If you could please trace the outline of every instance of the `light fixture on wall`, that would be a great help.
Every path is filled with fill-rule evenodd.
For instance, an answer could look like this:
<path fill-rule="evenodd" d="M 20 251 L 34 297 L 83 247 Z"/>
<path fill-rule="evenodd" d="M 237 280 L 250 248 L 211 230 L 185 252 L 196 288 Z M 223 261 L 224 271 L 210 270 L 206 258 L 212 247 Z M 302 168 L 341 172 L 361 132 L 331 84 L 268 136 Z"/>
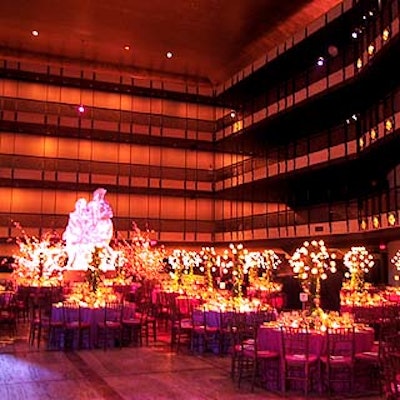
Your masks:
<path fill-rule="evenodd" d="M 375 47 L 373 43 L 372 43 L 368 46 L 367 51 L 369 56 L 370 56 L 374 55 L 375 51 Z"/>
<path fill-rule="evenodd" d="M 361 230 L 366 230 L 368 226 L 366 219 L 362 219 L 360 222 L 360 226 Z"/>
<path fill-rule="evenodd" d="M 382 38 L 385 42 L 389 40 L 390 36 L 390 32 L 389 28 L 385 28 L 382 33 Z"/>
<path fill-rule="evenodd" d="M 397 221 L 396 214 L 395 212 L 390 212 L 387 217 L 388 222 L 389 226 L 393 226 L 395 225 Z"/>
<path fill-rule="evenodd" d="M 358 27 L 356 28 L 352 31 L 351 36 L 354 39 L 360 38 L 359 37 L 362 33 L 362 29 Z"/>
<path fill-rule="evenodd" d="M 393 123 L 391 118 L 390 118 L 385 121 L 385 132 L 388 133 L 392 132 L 393 130 Z"/>
<path fill-rule="evenodd" d="M 325 58 L 321 56 L 317 59 L 317 66 L 323 66 L 325 63 Z"/>
<path fill-rule="evenodd" d="M 373 216 L 372 223 L 374 228 L 376 229 L 380 228 L 380 217 L 378 215 L 374 215 L 376 216 Z"/>

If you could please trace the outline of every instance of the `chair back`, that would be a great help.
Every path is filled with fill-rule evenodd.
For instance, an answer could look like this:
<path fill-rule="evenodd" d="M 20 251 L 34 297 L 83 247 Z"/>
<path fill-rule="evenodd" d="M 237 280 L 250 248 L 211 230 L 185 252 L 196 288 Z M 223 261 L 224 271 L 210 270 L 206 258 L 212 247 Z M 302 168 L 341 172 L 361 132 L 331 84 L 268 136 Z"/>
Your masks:
<path fill-rule="evenodd" d="M 310 354 L 310 330 L 306 327 L 301 327 L 281 326 L 281 353 L 283 357 L 290 356 L 298 357 L 307 362 L 309 358 Z"/>
<path fill-rule="evenodd" d="M 63 315 L 64 323 L 68 325 L 75 324 L 79 325 L 81 319 L 80 314 L 80 307 L 77 303 L 73 302 L 65 301 L 63 303 Z"/>
<path fill-rule="evenodd" d="M 106 302 L 104 310 L 104 322 L 107 323 L 112 322 L 117 323 L 121 323 L 123 315 L 122 310 L 123 312 L 123 306 L 121 302 Z"/>
<path fill-rule="evenodd" d="M 206 323 L 206 319 L 205 310 L 202 308 L 197 307 L 193 307 L 191 313 L 192 325 L 194 328 L 199 327 L 204 327 L 205 329 Z"/>
<path fill-rule="evenodd" d="M 4 291 L 0 293 L 0 309 L 4 310 L 8 310 L 12 308 L 15 304 L 15 292 L 13 291 Z"/>
<path fill-rule="evenodd" d="M 132 302 L 125 300 L 124 299 L 122 303 L 123 307 L 122 314 L 122 319 L 124 320 L 131 319 L 135 318 L 136 310 L 137 312 L 137 307 L 135 302 Z"/>
<path fill-rule="evenodd" d="M 345 357 L 354 360 L 355 352 L 355 332 L 354 327 L 328 328 L 326 332 L 326 340 L 328 361 L 333 360 L 337 357 Z"/>
<path fill-rule="evenodd" d="M 388 352 L 383 360 L 382 364 L 383 374 L 383 380 L 386 398 L 387 399 L 400 399 L 400 356 L 398 352 Z"/>

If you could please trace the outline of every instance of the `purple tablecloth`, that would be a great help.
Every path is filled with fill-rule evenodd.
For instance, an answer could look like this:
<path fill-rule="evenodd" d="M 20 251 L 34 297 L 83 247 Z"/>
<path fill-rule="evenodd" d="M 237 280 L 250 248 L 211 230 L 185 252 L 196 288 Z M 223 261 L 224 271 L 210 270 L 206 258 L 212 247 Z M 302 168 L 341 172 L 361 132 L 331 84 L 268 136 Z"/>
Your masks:
<path fill-rule="evenodd" d="M 97 331 L 97 327 L 98 323 L 104 320 L 105 316 L 105 308 L 99 308 L 81 307 L 80 310 L 81 314 L 82 322 L 86 323 L 90 323 L 91 327 L 91 341 L 92 345 L 96 343 Z M 64 321 L 64 310 L 62 306 L 53 305 L 52 310 L 52 320 L 57 321 Z M 134 317 L 136 309 L 136 305 L 134 303 L 130 303 L 126 305 L 125 304 L 123 310 L 124 314 L 124 318 Z M 78 309 L 69 309 L 65 311 L 68 313 L 78 313 Z M 74 343 L 74 347 L 78 344 Z M 78 317 L 75 314 L 74 317 Z"/>

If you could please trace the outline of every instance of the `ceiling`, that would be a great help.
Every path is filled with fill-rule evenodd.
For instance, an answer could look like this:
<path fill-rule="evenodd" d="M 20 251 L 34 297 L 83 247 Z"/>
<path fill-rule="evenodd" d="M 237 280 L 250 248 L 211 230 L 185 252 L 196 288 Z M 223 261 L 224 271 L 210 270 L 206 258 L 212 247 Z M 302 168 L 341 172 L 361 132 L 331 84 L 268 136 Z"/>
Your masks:
<path fill-rule="evenodd" d="M 0 5 L 0 54 L 20 56 L 21 52 L 29 52 L 30 57 L 48 62 L 61 57 L 64 63 L 91 63 L 97 68 L 125 70 L 135 76 L 157 76 L 216 84 L 223 82 L 258 58 L 290 37 L 341 1 L 335 0 L 145 0 L 138 1 L 110 0 L 1 0 Z M 167 51 L 172 51 L 174 55 L 170 60 L 165 56 Z M 35 37 L 30 32 L 35 29 L 39 31 L 39 36 Z M 131 50 L 123 49 L 128 44 Z"/>

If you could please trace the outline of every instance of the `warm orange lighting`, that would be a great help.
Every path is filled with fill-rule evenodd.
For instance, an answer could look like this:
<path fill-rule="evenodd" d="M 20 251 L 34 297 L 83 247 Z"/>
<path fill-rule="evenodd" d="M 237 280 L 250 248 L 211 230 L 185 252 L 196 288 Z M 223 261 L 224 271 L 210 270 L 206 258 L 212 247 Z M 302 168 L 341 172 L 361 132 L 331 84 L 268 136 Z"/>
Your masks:
<path fill-rule="evenodd" d="M 373 227 L 375 228 L 379 228 L 380 226 L 380 220 L 379 216 L 374 216 L 373 219 Z"/>
<path fill-rule="evenodd" d="M 359 138 L 359 145 L 360 149 L 363 149 L 364 145 L 364 138 L 360 137 L 362 138 Z"/>
<path fill-rule="evenodd" d="M 32 29 L 31 34 L 36 37 L 39 36 L 39 31 L 35 30 L 33 30 Z"/>
<path fill-rule="evenodd" d="M 372 140 L 375 140 L 376 139 L 378 135 L 377 136 L 377 132 L 376 128 L 372 128 L 370 132 L 370 136 Z"/>
<path fill-rule="evenodd" d="M 391 120 L 389 119 L 385 121 L 385 128 L 386 132 L 391 132 L 393 129 L 393 124 Z"/>
<path fill-rule="evenodd" d="M 243 121 L 239 120 L 240 121 L 236 121 L 233 125 L 233 132 L 235 132 L 235 133 L 243 129 Z"/>
<path fill-rule="evenodd" d="M 362 68 L 363 64 L 362 59 L 360 58 L 358 58 L 356 64 L 357 68 L 360 69 Z"/>
<path fill-rule="evenodd" d="M 382 34 L 382 39 L 385 41 L 389 40 L 390 36 L 390 30 L 387 28 L 385 28 Z"/>
<path fill-rule="evenodd" d="M 388 216 L 388 222 L 390 226 L 394 226 L 396 222 L 396 217 L 394 213 L 390 213 Z"/>
<path fill-rule="evenodd" d="M 375 50 L 375 46 L 372 44 L 371 43 L 368 47 L 367 51 L 370 56 L 372 56 L 374 54 Z"/>
<path fill-rule="evenodd" d="M 125 45 L 124 48 L 124 50 L 129 51 L 130 50 L 130 46 L 129 45 Z"/>
<path fill-rule="evenodd" d="M 366 230 L 367 228 L 367 223 L 365 219 L 363 219 L 360 224 L 360 226 L 362 230 Z"/>

